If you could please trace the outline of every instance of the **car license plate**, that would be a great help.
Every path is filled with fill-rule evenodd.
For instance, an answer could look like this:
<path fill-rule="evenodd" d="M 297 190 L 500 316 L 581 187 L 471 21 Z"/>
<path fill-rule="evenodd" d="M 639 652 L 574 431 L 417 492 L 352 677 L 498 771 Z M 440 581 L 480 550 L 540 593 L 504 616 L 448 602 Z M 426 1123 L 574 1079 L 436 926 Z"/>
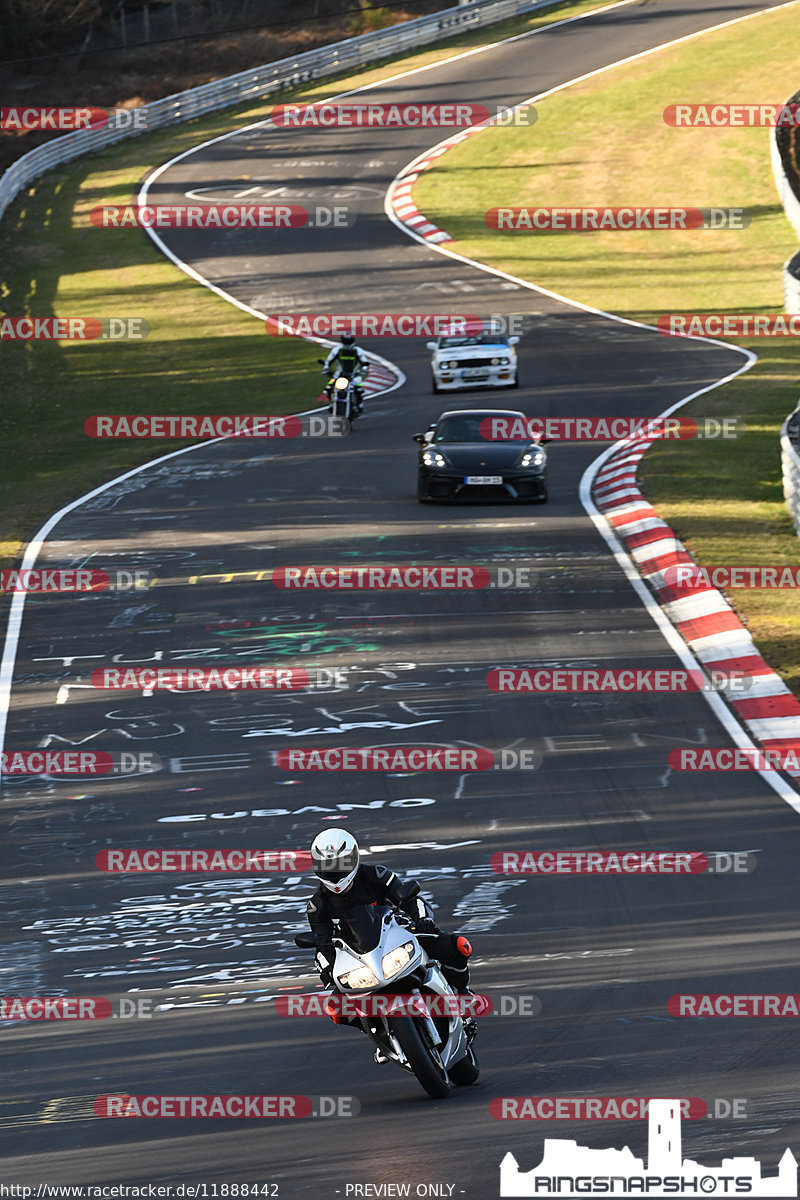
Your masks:
<path fill-rule="evenodd" d="M 465 483 L 469 485 L 502 485 L 503 480 L 503 476 L 490 476 L 469 476 L 465 477 Z"/>
<path fill-rule="evenodd" d="M 488 378 L 488 371 L 483 368 L 466 368 L 461 371 L 462 378 L 484 379 Z"/>

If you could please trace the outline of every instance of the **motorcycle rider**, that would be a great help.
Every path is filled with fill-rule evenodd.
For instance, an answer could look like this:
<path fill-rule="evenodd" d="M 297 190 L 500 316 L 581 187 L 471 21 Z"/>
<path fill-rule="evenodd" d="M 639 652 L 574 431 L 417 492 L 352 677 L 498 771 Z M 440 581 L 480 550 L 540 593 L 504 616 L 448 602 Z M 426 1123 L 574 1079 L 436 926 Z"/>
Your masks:
<path fill-rule="evenodd" d="M 363 399 L 362 380 L 366 378 L 370 365 L 356 345 L 354 336 L 345 335 L 340 338 L 340 344 L 332 348 L 325 361 L 322 369 L 323 373 L 329 376 L 329 381 L 324 390 L 329 402 L 331 401 L 335 376 L 334 372 L 338 362 L 338 369 L 350 377 L 354 385 L 356 412 L 363 411 Z"/>
<path fill-rule="evenodd" d="M 382 864 L 361 864 L 358 845 L 354 836 L 346 830 L 336 826 L 316 835 L 311 847 L 312 865 L 321 883 L 307 903 L 307 917 L 312 931 L 317 937 L 316 963 L 324 987 L 333 986 L 333 966 L 336 954 L 332 942 L 335 920 L 355 907 L 374 903 L 387 904 L 400 909 L 412 919 L 412 931 L 430 957 L 439 961 L 445 979 L 458 993 L 470 995 L 468 961 L 473 949 L 465 936 L 443 933 L 432 919 L 430 908 L 420 896 L 403 897 L 410 881 L 402 884 L 395 873 Z M 474 1037 L 474 1021 L 468 1020 L 464 1025 Z M 355 1019 L 346 1023 L 359 1025 Z"/>

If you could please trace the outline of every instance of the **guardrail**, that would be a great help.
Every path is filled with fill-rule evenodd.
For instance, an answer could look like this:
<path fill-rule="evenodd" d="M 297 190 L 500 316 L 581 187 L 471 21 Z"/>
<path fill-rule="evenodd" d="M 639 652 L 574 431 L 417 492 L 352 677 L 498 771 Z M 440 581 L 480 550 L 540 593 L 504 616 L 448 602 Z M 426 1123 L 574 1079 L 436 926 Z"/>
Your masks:
<path fill-rule="evenodd" d="M 455 35 L 463 30 L 477 29 L 536 9 L 550 7 L 560 0 L 474 0 L 469 5 L 454 7 L 309 51 L 163 98 L 133 111 L 145 115 L 144 128 L 109 128 L 78 131 L 61 135 L 30 151 L 11 165 L 0 178 L 0 219 L 11 201 L 31 182 L 49 170 L 82 155 L 96 151 L 131 136 L 193 119 L 224 108 L 237 106 L 315 80 L 349 71 Z"/>

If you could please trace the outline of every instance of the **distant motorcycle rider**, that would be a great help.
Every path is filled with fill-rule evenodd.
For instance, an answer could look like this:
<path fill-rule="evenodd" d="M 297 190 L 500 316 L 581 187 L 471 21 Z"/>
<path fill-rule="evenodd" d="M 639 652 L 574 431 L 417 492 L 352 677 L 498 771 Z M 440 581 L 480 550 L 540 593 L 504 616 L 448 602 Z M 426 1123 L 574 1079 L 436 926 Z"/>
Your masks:
<path fill-rule="evenodd" d="M 331 402 L 336 369 L 350 378 L 354 385 L 356 411 L 361 412 L 363 408 L 363 398 L 362 380 L 366 378 L 369 370 L 369 364 L 360 349 L 356 346 L 354 336 L 346 335 L 340 339 L 340 344 L 332 348 L 323 365 L 322 372 L 330 377 L 324 390 L 329 402 Z"/>
<path fill-rule="evenodd" d="M 404 891 L 410 881 L 403 883 L 387 866 L 360 864 L 359 848 L 353 835 L 342 828 L 332 828 L 317 835 L 311 846 L 313 868 L 321 883 L 307 903 L 307 917 L 312 931 L 317 937 L 316 963 L 324 986 L 332 986 L 335 951 L 332 943 L 335 921 L 354 907 L 375 903 L 388 904 L 400 909 L 413 920 L 412 930 L 430 958 L 438 960 L 447 981 L 457 992 L 470 994 L 468 959 L 473 949 L 466 937 L 443 933 L 432 919 L 430 908 L 420 896 L 404 899 Z"/>

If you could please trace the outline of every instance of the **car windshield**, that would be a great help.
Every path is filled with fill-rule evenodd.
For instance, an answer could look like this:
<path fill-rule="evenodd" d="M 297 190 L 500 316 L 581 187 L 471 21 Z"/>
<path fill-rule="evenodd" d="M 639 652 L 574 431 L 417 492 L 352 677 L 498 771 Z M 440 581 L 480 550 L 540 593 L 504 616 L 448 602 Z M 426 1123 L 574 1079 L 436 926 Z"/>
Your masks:
<path fill-rule="evenodd" d="M 444 349 L 460 347 L 481 346 L 507 346 L 508 342 L 506 337 L 501 335 L 485 334 L 461 337 L 445 337 L 440 340 L 439 348 Z"/>
<path fill-rule="evenodd" d="M 353 908 L 338 918 L 341 938 L 358 954 L 365 954 L 376 948 L 380 941 L 384 916 L 391 911 L 388 906 L 378 905 L 361 905 Z"/>
<path fill-rule="evenodd" d="M 448 417 L 439 422 L 436 428 L 433 441 L 438 442 L 471 442 L 476 443 L 485 441 L 481 434 L 480 426 L 489 414 L 481 414 L 472 416 L 463 416 L 459 415 Z"/>

